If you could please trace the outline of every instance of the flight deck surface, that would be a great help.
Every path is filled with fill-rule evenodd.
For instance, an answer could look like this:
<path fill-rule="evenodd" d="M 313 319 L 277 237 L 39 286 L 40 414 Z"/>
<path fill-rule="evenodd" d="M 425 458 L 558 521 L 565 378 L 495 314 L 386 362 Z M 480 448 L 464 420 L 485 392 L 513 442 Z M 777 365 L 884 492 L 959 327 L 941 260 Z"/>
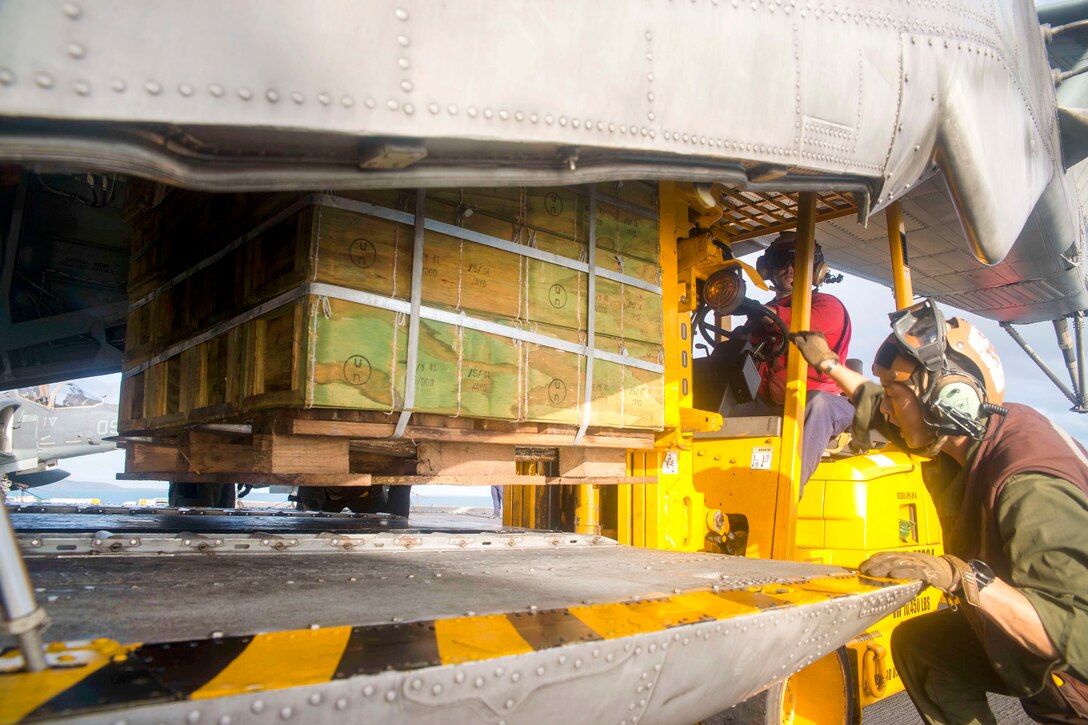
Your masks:
<path fill-rule="evenodd" d="M 341 531 L 354 533 L 385 531 L 482 531 L 502 528 L 498 519 L 472 514 L 438 513 L 413 514 L 410 518 L 379 514 L 360 514 L 287 511 L 280 509 L 236 509 L 232 510 L 187 508 L 139 508 L 119 506 L 95 506 L 83 507 L 41 504 L 9 506 L 13 527 L 18 531 L 36 532 L 87 531 L 109 530 L 114 533 L 142 531 L 161 532 L 244 532 L 255 531 L 313 533 Z"/>
<path fill-rule="evenodd" d="M 291 715 L 306 707 L 307 720 L 335 722 L 349 707 L 377 720 L 599 721 L 623 712 L 656 722 L 690 722 L 722 709 L 838 647 L 914 596 L 918 586 L 871 580 L 835 567 L 625 547 L 605 538 L 555 532 L 458 528 L 441 521 L 302 516 L 236 516 L 94 511 L 45 514 L 13 508 L 11 518 L 40 602 L 54 621 L 48 640 L 83 640 L 54 648 L 49 657 L 80 663 L 88 675 L 44 686 L 40 675 L 17 673 L 20 657 L 13 649 L 0 656 L 0 703 L 0 720 L 36 720 L 70 716 L 115 723 L 121 710 L 130 722 L 228 717 L 229 722 L 257 721 L 268 709 Z"/>

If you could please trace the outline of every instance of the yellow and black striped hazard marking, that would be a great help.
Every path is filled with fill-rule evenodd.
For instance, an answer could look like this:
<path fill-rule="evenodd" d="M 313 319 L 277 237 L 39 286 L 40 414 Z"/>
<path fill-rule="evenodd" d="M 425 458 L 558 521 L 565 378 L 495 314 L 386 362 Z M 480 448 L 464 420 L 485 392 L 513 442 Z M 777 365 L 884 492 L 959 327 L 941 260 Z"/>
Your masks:
<path fill-rule="evenodd" d="M 21 659 L 14 648 L 0 654 L 0 722 L 34 721 L 60 716 L 170 701 L 196 700 L 307 685 L 391 670 L 402 671 L 497 658 L 583 642 L 601 641 L 805 604 L 812 604 L 878 590 L 893 583 L 855 575 L 725 591 L 701 590 L 666 597 L 529 612 L 470 616 L 406 623 L 334 627 L 164 643 L 120 645 L 107 639 L 68 649 L 60 644 L 50 645 L 52 669 L 41 673 L 16 672 Z"/>

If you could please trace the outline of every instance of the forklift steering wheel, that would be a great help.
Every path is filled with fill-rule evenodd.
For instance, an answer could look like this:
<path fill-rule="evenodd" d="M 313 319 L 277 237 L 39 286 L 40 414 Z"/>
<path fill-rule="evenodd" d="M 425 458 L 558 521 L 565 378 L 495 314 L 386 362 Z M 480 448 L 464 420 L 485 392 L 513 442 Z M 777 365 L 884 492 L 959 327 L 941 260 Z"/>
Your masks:
<path fill-rule="evenodd" d="M 751 356 L 758 361 L 768 361 L 785 354 L 788 342 L 789 327 L 770 307 L 745 298 L 733 313 L 743 314 L 747 321 L 740 327 L 729 331 L 707 320 L 708 315 L 714 309 L 706 304 L 701 305 L 694 315 L 693 327 L 700 331 L 712 349 L 722 342 L 729 341 L 740 335 L 747 336 L 755 325 L 764 325 L 766 332 L 763 340 L 752 351 Z"/>

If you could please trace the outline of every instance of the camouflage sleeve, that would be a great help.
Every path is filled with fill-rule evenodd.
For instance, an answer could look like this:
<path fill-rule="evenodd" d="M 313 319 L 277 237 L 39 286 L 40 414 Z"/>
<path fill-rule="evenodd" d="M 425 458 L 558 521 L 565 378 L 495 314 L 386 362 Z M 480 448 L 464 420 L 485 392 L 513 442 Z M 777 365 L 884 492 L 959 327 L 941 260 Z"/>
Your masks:
<path fill-rule="evenodd" d="M 1048 635 L 1063 656 L 1056 668 L 1070 671 L 1083 680 L 1088 680 L 1088 497 L 1075 486 L 1063 479 L 1040 473 L 1024 473 L 1009 478 L 998 499 L 995 514 L 1007 557 L 1011 564 L 1010 583 L 1026 596 L 1038 614 Z M 1010 673 L 1034 679 L 1040 675 L 1037 669 L 1013 666 Z M 1022 683 L 1028 687 L 1038 685 L 1037 680 Z"/>
<path fill-rule="evenodd" d="M 905 450 L 904 444 L 897 430 L 880 410 L 884 394 L 882 386 L 873 382 L 865 382 L 850 397 L 856 411 L 851 431 L 852 438 L 851 447 L 855 452 L 865 453 L 872 448 L 871 430 L 878 431 L 888 440 Z"/>

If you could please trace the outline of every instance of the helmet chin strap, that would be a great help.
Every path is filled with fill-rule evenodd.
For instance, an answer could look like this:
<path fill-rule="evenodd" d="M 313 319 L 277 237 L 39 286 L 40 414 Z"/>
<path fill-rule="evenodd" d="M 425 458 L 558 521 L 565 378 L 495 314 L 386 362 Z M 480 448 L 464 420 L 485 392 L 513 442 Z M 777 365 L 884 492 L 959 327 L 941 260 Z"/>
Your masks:
<path fill-rule="evenodd" d="M 947 434 L 938 434 L 933 441 L 926 445 L 919 448 L 915 448 L 908 446 L 912 452 L 930 458 L 934 458 L 939 454 L 949 437 Z"/>

